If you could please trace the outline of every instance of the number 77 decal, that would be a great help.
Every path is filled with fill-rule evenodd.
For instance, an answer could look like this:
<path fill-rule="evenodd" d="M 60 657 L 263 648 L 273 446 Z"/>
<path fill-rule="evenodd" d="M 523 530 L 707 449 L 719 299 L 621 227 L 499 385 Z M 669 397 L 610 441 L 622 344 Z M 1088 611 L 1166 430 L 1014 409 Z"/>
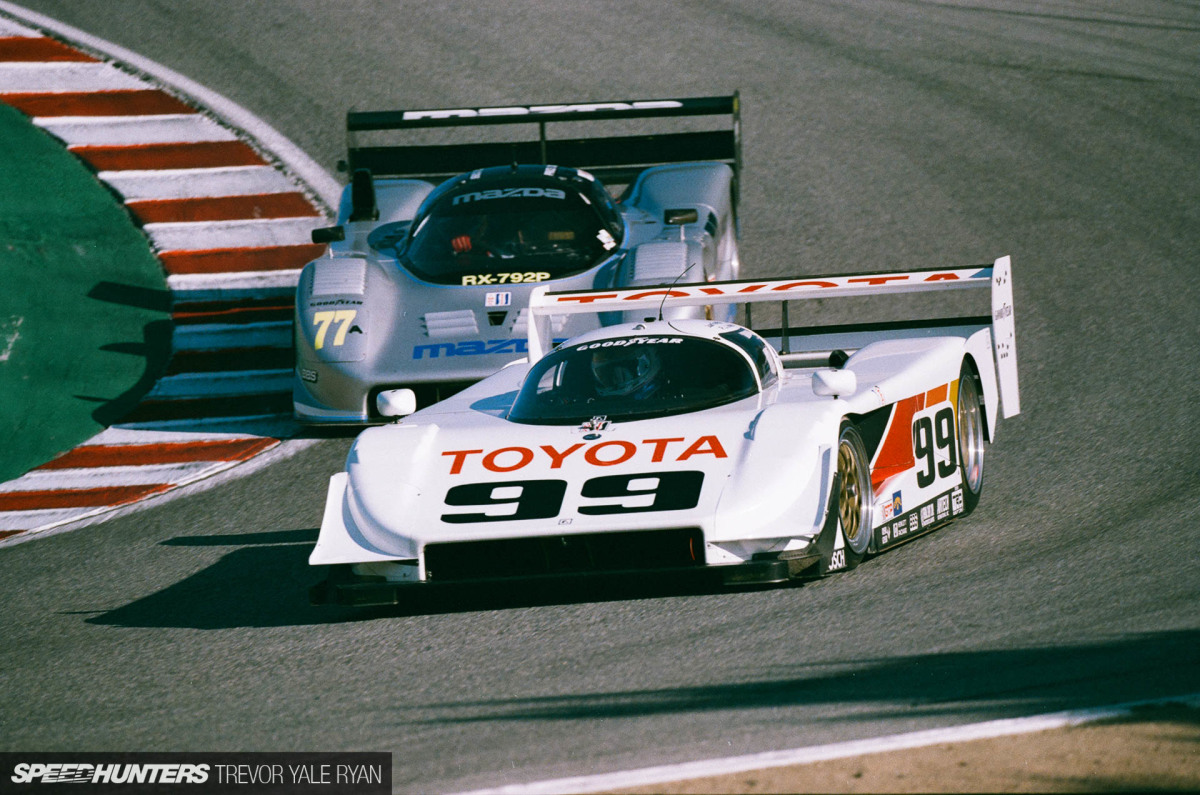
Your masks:
<path fill-rule="evenodd" d="M 314 313 L 313 322 L 317 329 L 314 341 L 314 349 L 319 350 L 323 348 L 328 330 L 331 324 L 336 323 L 340 324 L 331 343 L 335 347 L 342 346 L 352 322 L 357 314 L 357 310 L 327 310 Z"/>

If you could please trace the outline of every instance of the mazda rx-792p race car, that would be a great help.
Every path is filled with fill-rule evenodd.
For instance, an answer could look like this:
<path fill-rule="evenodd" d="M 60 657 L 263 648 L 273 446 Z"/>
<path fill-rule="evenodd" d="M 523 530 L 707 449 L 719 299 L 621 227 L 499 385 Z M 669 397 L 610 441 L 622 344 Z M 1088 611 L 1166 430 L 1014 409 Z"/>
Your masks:
<path fill-rule="evenodd" d="M 328 254 L 308 264 L 301 273 L 296 293 L 294 407 L 296 418 L 309 424 L 365 424 L 384 420 L 375 412 L 374 394 L 397 387 L 414 388 L 422 405 L 444 397 L 526 353 L 529 294 L 541 284 L 561 291 L 737 279 L 739 270 L 736 213 L 739 131 L 737 96 L 609 103 L 420 111 L 353 112 L 348 115 L 350 184 L 344 190 L 336 226 L 314 231 L 314 241 L 329 243 Z M 393 146 L 371 146 L 357 137 L 386 131 L 414 131 L 500 124 L 538 124 L 537 141 Z M 570 139 L 547 138 L 547 123 L 639 120 L 646 125 L 714 115 L 731 117 L 729 129 Z M 553 332 L 559 340 L 624 319 L 617 313 L 566 318 Z M 703 307 L 682 307 L 672 317 L 703 316 Z M 608 188 L 626 186 L 617 198 Z"/>
<path fill-rule="evenodd" d="M 447 400 L 361 434 L 352 446 L 345 471 L 332 477 L 320 533 L 309 563 L 331 567 L 329 579 L 313 589 L 313 602 L 390 605 L 421 584 L 590 573 L 713 573 L 729 584 L 781 582 L 837 572 L 970 512 L 981 496 L 985 446 L 995 435 L 998 418 L 1019 412 L 1010 263 L 1006 256 L 990 266 L 955 270 L 897 272 L 600 291 L 533 293 L 528 356 Z M 896 324 L 789 329 L 765 336 L 733 323 L 700 319 L 662 320 L 669 307 L 880 294 L 990 286 L 992 316 Z M 563 316 L 633 310 L 645 319 L 592 330 L 555 347 L 553 329 Z M 399 417 L 415 409 L 411 390 L 392 390 L 379 395 L 380 413 Z"/>

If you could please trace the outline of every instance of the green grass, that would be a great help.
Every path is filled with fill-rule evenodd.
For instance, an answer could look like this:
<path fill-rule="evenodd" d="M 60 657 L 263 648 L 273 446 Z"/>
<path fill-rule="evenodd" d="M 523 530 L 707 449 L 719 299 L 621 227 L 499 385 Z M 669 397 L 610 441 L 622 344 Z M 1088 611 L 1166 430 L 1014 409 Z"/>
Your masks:
<path fill-rule="evenodd" d="M 128 411 L 153 384 L 166 359 L 170 340 L 169 297 L 161 267 L 121 203 L 62 144 L 32 125 L 23 115 L 0 103 L 0 299 L 0 481 L 12 479 L 94 435 Z"/>

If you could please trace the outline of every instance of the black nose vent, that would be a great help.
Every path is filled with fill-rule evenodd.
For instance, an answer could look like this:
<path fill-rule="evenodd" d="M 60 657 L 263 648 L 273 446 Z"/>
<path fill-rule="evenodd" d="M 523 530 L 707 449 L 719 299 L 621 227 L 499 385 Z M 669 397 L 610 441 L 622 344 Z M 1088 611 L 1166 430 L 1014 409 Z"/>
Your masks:
<path fill-rule="evenodd" d="M 487 313 L 488 321 L 491 326 L 499 326 L 504 323 L 507 315 L 507 311 L 493 311 Z"/>

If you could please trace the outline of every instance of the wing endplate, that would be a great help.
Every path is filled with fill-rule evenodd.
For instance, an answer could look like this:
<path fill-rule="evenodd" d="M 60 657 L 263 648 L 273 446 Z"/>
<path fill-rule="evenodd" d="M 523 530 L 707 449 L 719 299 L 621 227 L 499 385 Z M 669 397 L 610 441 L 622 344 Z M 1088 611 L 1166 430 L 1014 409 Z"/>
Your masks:
<path fill-rule="evenodd" d="M 1015 318 L 1012 281 L 1011 257 L 1005 256 L 996 260 L 992 270 L 992 283 L 991 298 L 993 344 L 1003 415 L 1006 419 L 1020 413 L 1020 403 L 1015 332 Z"/>

